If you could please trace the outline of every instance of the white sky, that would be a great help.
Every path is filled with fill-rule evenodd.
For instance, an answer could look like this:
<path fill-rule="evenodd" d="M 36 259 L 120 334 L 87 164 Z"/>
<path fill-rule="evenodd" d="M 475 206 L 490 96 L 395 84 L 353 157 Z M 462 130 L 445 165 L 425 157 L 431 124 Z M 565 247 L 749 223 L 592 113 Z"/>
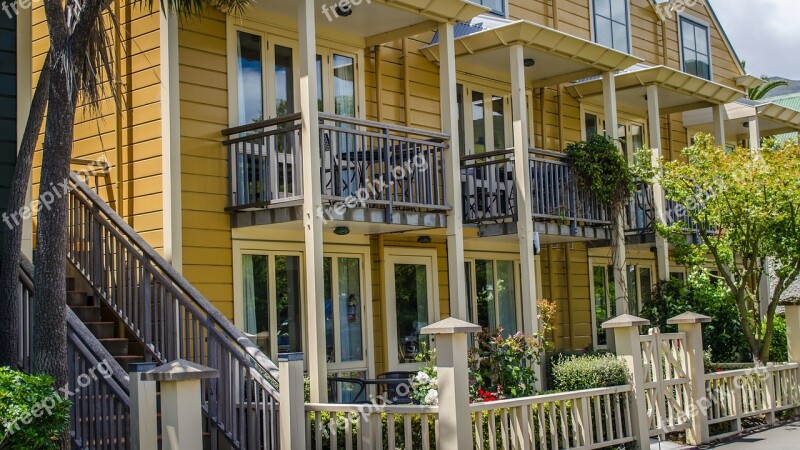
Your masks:
<path fill-rule="evenodd" d="M 800 0 L 705 0 L 710 2 L 740 59 L 745 59 L 747 72 L 754 76 L 768 75 L 800 80 Z"/>

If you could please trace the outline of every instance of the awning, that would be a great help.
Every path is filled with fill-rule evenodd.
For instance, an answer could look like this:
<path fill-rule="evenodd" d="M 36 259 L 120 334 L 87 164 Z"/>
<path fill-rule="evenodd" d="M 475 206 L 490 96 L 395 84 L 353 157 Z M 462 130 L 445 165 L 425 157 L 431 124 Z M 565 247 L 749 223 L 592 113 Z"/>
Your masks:
<path fill-rule="evenodd" d="M 525 59 L 533 60 L 534 66 L 525 68 L 526 78 L 532 81 L 533 88 L 555 85 L 626 68 L 642 60 L 635 57 L 536 23 L 525 21 L 504 22 L 495 20 L 488 23 L 486 29 L 477 24 L 482 18 L 473 19 L 473 30 L 455 39 L 455 49 L 458 65 L 474 67 L 479 73 L 485 71 L 505 74 L 506 79 L 510 71 L 510 53 L 507 49 L 513 45 L 522 45 Z M 438 41 L 420 50 L 431 62 L 439 63 Z"/>
<path fill-rule="evenodd" d="M 646 91 L 648 86 L 654 86 L 658 88 L 661 113 L 666 114 L 693 110 L 731 102 L 744 97 L 746 93 L 721 84 L 691 75 L 681 71 L 663 66 L 645 66 L 640 64 L 627 71 L 618 72 L 615 77 L 618 107 L 623 110 L 640 113 L 646 113 L 647 109 Z M 579 101 L 601 105 L 603 101 L 602 79 L 594 78 L 577 82 L 567 86 L 567 91 Z"/>
<path fill-rule="evenodd" d="M 749 118 L 757 117 L 761 137 L 771 136 L 780 134 L 800 131 L 800 111 L 769 102 L 756 102 L 748 100 L 739 100 L 730 104 L 725 105 L 723 116 L 725 122 L 726 142 L 735 142 L 738 136 L 749 134 Z M 711 109 L 707 108 L 689 112 L 683 113 L 683 125 L 689 129 L 691 133 L 700 132 L 711 133 L 713 128 L 713 119 Z"/>

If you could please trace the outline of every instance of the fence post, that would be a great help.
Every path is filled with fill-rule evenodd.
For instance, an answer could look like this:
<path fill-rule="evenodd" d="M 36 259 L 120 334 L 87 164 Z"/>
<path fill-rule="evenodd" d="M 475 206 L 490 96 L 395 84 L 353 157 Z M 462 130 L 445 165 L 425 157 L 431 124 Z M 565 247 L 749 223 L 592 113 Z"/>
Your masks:
<path fill-rule="evenodd" d="M 712 322 L 710 317 L 690 312 L 686 312 L 667 321 L 669 325 L 677 325 L 680 332 L 685 334 L 685 350 L 687 355 L 686 368 L 688 383 L 687 387 L 689 403 L 686 407 L 690 426 L 686 433 L 688 444 L 699 445 L 709 440 L 709 431 L 707 407 L 709 402 L 706 396 L 706 387 L 704 357 L 704 347 L 702 335 L 702 324 Z"/>
<path fill-rule="evenodd" d="M 650 424 L 648 417 L 645 384 L 646 380 L 644 371 L 640 337 L 640 327 L 650 325 L 650 321 L 628 314 L 624 314 L 603 323 L 602 328 L 608 330 L 613 330 L 614 340 L 616 348 L 616 354 L 625 361 L 631 374 L 632 396 L 629 406 L 631 413 L 631 434 L 634 438 L 638 449 L 650 449 L 650 436 L 649 432 Z"/>
<path fill-rule="evenodd" d="M 422 328 L 421 335 L 432 335 L 436 340 L 436 356 L 437 362 L 439 421 L 440 427 L 439 435 L 443 437 L 437 448 L 444 450 L 465 450 L 473 448 L 472 433 L 472 422 L 469 403 L 468 347 L 467 334 L 481 331 L 481 326 L 475 325 L 452 317 Z"/>
<path fill-rule="evenodd" d="M 785 308 L 785 312 L 787 331 L 788 353 L 788 361 L 791 363 L 800 363 L 800 301 L 787 301 L 781 303 Z"/>
<path fill-rule="evenodd" d="M 280 403 L 279 407 L 280 433 L 280 449 L 287 450 L 306 448 L 306 423 L 304 389 L 303 353 L 287 353 L 279 355 Z"/>
<path fill-rule="evenodd" d="M 184 360 L 176 360 L 142 374 L 141 379 L 145 381 L 160 381 L 161 395 L 162 445 L 164 450 L 180 450 L 199 449 L 203 448 L 202 409 L 201 380 L 220 377 L 218 370 L 207 367 Z"/>
<path fill-rule="evenodd" d="M 130 404 L 131 450 L 157 450 L 157 396 L 156 381 L 142 381 L 142 373 L 156 368 L 156 363 L 129 363 L 130 387 Z"/>

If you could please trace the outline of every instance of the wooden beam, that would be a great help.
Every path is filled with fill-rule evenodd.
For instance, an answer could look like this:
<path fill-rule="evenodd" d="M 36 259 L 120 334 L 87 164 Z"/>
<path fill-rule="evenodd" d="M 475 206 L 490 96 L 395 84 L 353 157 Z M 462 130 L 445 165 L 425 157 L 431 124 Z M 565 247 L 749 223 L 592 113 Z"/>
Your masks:
<path fill-rule="evenodd" d="M 661 108 L 660 111 L 661 115 L 667 115 L 671 114 L 678 113 L 711 107 L 714 105 L 705 101 L 698 102 L 687 104 L 675 106 L 667 108 Z"/>
<path fill-rule="evenodd" d="M 406 37 L 413 36 L 432 30 L 437 28 L 438 24 L 435 20 L 428 20 L 419 23 L 396 29 L 382 33 L 367 37 L 365 40 L 366 47 L 370 47 L 379 45 L 401 39 Z"/>
<path fill-rule="evenodd" d="M 534 88 L 547 87 L 595 76 L 599 75 L 603 72 L 601 70 L 592 68 L 546 78 L 535 80 L 531 83 Z"/>

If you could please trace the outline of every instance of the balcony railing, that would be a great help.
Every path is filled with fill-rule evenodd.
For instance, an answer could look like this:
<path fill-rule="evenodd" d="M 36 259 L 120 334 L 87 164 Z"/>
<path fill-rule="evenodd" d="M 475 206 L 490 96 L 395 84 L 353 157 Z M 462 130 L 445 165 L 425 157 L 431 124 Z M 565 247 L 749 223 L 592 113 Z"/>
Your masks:
<path fill-rule="evenodd" d="M 445 211 L 449 209 L 445 197 L 446 175 L 444 157 L 449 135 L 329 114 L 320 113 L 320 167 L 321 193 L 324 202 L 330 204 L 341 202 L 349 207 L 358 206 L 384 209 L 389 213 L 396 210 L 408 210 Z M 299 113 L 280 118 L 225 130 L 230 170 L 230 210 L 252 210 L 294 205 L 303 199 L 301 129 Z"/>
<path fill-rule="evenodd" d="M 533 219 L 539 221 L 554 221 L 572 225 L 573 229 L 579 225 L 594 226 L 604 226 L 610 224 L 610 217 L 606 208 L 598 202 L 592 194 L 579 188 L 572 168 L 562 153 L 530 149 L 528 159 L 531 175 L 530 187 Z M 517 202 L 514 181 L 515 160 L 512 150 L 499 151 L 461 157 L 461 177 L 464 200 L 464 223 L 483 224 L 517 219 Z"/>
<path fill-rule="evenodd" d="M 626 209 L 626 231 L 630 233 L 641 234 L 646 234 L 655 233 L 655 213 L 653 191 L 652 185 L 641 181 L 636 183 L 635 190 L 632 200 Z M 667 225 L 671 226 L 676 223 L 681 222 L 685 224 L 686 232 L 691 234 L 695 234 L 699 233 L 699 228 L 697 223 L 689 216 L 688 211 L 684 206 L 673 200 L 665 199 L 665 217 Z"/>

